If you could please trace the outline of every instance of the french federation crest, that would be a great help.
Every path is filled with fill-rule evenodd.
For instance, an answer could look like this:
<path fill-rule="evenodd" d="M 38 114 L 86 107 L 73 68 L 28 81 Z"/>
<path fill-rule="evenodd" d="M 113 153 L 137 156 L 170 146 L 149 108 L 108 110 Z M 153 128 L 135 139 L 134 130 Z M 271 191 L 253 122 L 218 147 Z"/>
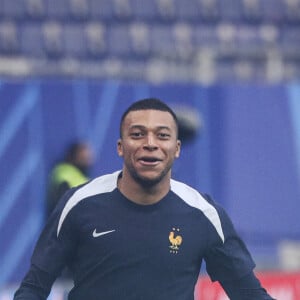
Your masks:
<path fill-rule="evenodd" d="M 169 234 L 169 240 L 171 244 L 169 247 L 170 249 L 170 253 L 177 254 L 179 250 L 180 245 L 181 245 L 183 240 L 181 235 L 177 234 L 181 231 L 180 230 L 179 228 L 172 228 L 172 230 Z"/>

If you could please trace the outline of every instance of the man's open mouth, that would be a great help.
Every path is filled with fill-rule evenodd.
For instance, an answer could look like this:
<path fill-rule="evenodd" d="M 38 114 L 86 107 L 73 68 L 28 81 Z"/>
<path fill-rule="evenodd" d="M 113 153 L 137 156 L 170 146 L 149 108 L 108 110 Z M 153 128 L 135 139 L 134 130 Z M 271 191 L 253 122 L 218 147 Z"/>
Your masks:
<path fill-rule="evenodd" d="M 139 160 L 143 162 L 149 163 L 153 163 L 161 161 L 162 160 L 155 157 L 141 157 Z"/>

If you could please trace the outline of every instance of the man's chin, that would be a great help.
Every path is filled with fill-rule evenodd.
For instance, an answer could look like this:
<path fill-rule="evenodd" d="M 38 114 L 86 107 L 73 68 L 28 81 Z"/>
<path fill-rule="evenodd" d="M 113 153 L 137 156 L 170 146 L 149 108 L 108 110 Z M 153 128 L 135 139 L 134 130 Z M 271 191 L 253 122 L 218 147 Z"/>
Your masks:
<path fill-rule="evenodd" d="M 160 176 L 141 175 L 137 175 L 136 177 L 135 175 L 135 180 L 141 185 L 145 187 L 152 187 L 158 183 L 162 180 L 163 176 L 159 175 Z"/>

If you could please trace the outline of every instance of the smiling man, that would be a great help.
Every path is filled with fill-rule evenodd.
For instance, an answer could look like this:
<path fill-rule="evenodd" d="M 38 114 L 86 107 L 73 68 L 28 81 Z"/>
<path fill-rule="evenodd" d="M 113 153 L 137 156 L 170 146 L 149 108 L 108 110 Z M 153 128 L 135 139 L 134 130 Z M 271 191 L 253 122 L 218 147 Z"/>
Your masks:
<path fill-rule="evenodd" d="M 145 204 L 152 204 L 158 201 L 167 194 L 170 188 L 171 169 L 174 159 L 179 157 L 180 149 L 180 142 L 178 139 L 178 129 L 176 116 L 168 112 L 155 109 L 141 109 L 142 102 L 138 102 L 129 109 L 123 116 L 121 121 L 120 136 L 118 143 L 118 154 L 123 157 L 124 162 L 122 178 L 119 182 L 119 188 L 123 194 L 136 203 Z M 151 103 L 158 105 L 159 103 L 152 101 Z M 150 105 L 147 100 L 144 105 Z"/>
<path fill-rule="evenodd" d="M 30 269 L 15 294 L 14 300 L 29 300 L 46 299 L 53 283 L 64 266 L 68 266 L 73 276 L 74 286 L 69 295 L 69 300 L 171 300 L 194 300 L 194 289 L 198 276 L 202 261 L 206 261 L 207 270 L 212 280 L 218 280 L 232 300 L 272 300 L 253 273 L 254 263 L 246 247 L 236 233 L 226 212 L 209 198 L 183 183 L 171 179 L 171 171 L 174 160 L 179 157 L 181 144 L 178 138 L 178 122 L 175 114 L 166 104 L 159 100 L 150 98 L 133 103 L 123 114 L 120 124 L 120 138 L 117 143 L 117 151 L 124 161 L 122 170 L 96 178 L 81 186 L 70 190 L 64 195 L 49 220 L 37 244 L 33 254 Z"/>

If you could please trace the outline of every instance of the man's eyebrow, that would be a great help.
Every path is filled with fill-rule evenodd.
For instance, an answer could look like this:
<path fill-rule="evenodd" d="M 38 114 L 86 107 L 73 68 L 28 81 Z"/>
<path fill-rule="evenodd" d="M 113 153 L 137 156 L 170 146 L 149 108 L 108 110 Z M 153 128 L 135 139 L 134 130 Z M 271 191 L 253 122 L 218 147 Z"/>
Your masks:
<path fill-rule="evenodd" d="M 133 125 L 128 128 L 133 129 L 141 129 L 146 130 L 147 128 L 147 127 L 143 125 L 140 125 L 136 124 L 138 125 Z M 171 131 L 171 128 L 168 126 L 163 125 L 159 126 L 156 126 L 155 129 L 158 130 L 156 129 L 161 130 L 167 130 Z"/>
<path fill-rule="evenodd" d="M 137 128 L 146 128 L 144 127 L 146 126 L 135 124 L 131 125 L 129 128 L 131 129 L 134 128 L 132 129 Z"/>
<path fill-rule="evenodd" d="M 171 131 L 171 128 L 168 126 L 158 126 L 157 128 L 160 130 L 166 129 L 167 130 Z"/>

